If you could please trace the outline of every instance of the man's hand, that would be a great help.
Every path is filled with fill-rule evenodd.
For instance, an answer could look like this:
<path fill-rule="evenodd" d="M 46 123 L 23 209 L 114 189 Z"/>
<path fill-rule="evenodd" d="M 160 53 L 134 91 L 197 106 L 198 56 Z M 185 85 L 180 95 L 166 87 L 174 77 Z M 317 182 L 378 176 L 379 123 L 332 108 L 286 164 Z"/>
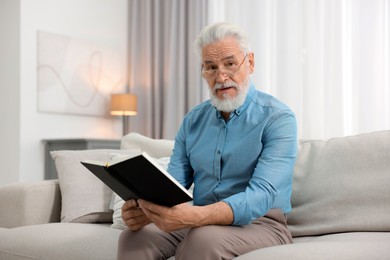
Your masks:
<path fill-rule="evenodd" d="M 122 207 L 122 218 L 124 222 L 126 225 L 130 230 L 135 231 L 140 229 L 151 222 L 148 218 L 144 213 L 142 209 L 139 208 L 137 201 L 133 199 L 125 202 Z"/>
<path fill-rule="evenodd" d="M 233 220 L 233 213 L 229 205 L 223 202 L 220 202 L 205 206 L 193 206 L 187 203 L 180 204 L 173 207 L 165 207 L 143 200 L 138 200 L 139 205 L 142 210 L 148 219 L 156 225 L 160 229 L 166 232 L 170 232 L 181 229 L 196 227 L 213 224 L 220 225 L 230 225 Z"/>

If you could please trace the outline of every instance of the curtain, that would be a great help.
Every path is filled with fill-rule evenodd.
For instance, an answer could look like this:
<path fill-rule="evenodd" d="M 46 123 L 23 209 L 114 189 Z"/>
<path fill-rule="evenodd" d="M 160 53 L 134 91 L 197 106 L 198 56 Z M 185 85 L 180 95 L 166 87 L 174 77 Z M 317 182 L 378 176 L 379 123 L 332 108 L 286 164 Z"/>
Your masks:
<path fill-rule="evenodd" d="M 130 118 L 130 131 L 135 131 L 153 138 L 174 138 L 184 116 L 194 106 L 204 100 L 207 90 L 200 74 L 200 61 L 193 49 L 193 42 L 199 32 L 207 23 L 207 10 L 206 0 L 189 1 L 175 0 L 164 1 L 154 0 L 130 0 L 129 9 L 128 83 L 130 91 L 138 96 L 138 115 Z"/>
<path fill-rule="evenodd" d="M 192 49 L 192 43 L 200 30 L 207 24 L 218 21 L 227 21 L 240 25 L 249 33 L 256 61 L 255 73 L 251 77 L 258 89 L 273 95 L 289 105 L 297 116 L 299 138 L 328 138 L 386 129 L 390 129 L 390 41 L 390 5 L 389 0 L 211 0 L 192 1 L 172 0 L 165 1 L 151 0 L 131 0 L 129 14 L 129 90 L 139 96 L 138 115 L 131 118 L 130 129 L 155 138 L 173 138 L 185 114 L 195 105 L 208 98 L 208 90 L 199 73 L 200 61 Z"/>
<path fill-rule="evenodd" d="M 256 68 L 252 78 L 257 88 L 275 96 L 290 106 L 297 116 L 299 138 L 328 138 L 388 129 L 390 128 L 390 86 L 389 82 L 390 70 L 389 64 L 390 60 L 389 30 L 390 26 L 390 5 L 388 0 L 216 0 L 209 7 L 208 14 L 213 21 L 223 20 L 241 25 L 249 34 L 256 61 Z"/>

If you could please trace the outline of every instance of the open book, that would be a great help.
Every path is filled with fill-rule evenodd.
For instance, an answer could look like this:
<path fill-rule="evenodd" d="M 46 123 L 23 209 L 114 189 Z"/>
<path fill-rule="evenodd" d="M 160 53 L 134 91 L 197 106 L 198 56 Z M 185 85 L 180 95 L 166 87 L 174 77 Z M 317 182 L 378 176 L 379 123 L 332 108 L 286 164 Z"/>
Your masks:
<path fill-rule="evenodd" d="M 134 156 L 124 158 L 118 161 L 109 163 L 105 162 L 90 161 L 86 160 L 80 162 L 124 200 L 135 199 L 143 199 L 161 205 L 170 207 L 182 203 L 187 202 L 192 200 L 192 194 L 187 190 L 150 156 L 144 152 L 140 153 Z"/>

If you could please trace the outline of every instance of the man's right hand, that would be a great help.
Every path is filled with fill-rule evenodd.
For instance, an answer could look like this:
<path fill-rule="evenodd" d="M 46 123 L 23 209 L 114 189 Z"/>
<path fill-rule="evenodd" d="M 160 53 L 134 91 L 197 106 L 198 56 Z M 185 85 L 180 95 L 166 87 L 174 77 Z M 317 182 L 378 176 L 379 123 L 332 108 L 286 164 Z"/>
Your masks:
<path fill-rule="evenodd" d="M 125 224 L 130 230 L 135 231 L 140 229 L 151 222 L 148 218 L 144 213 L 141 208 L 140 209 L 136 200 L 132 199 L 132 200 L 127 201 L 123 204 L 122 209 L 122 218 Z"/>

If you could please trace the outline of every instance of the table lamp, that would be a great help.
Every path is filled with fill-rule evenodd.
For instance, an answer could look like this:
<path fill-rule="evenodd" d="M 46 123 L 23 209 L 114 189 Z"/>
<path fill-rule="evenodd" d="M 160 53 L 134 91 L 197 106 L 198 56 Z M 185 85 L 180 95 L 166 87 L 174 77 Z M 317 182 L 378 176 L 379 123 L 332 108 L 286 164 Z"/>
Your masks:
<path fill-rule="evenodd" d="M 110 114 L 113 115 L 122 116 L 123 122 L 123 135 L 127 134 L 128 132 L 128 117 L 130 116 L 137 115 L 137 96 L 129 93 L 126 93 L 122 94 L 113 94 L 111 95 L 111 99 Z"/>

